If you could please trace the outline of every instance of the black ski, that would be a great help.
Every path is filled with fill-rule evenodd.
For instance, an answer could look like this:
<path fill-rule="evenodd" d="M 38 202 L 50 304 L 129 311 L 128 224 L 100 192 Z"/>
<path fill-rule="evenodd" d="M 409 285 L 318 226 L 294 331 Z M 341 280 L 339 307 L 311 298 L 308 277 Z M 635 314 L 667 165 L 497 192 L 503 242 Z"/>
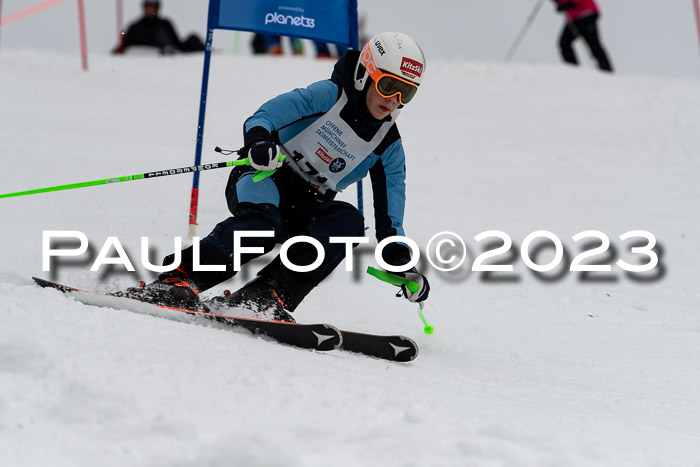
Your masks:
<path fill-rule="evenodd" d="M 301 324 L 278 321 L 261 320 L 203 312 L 179 308 L 174 308 L 157 305 L 125 297 L 118 297 L 111 295 L 94 293 L 34 277 L 32 279 L 41 287 L 52 288 L 71 295 L 82 303 L 99 307 L 119 309 L 160 317 L 173 320 L 199 324 L 218 323 L 220 328 L 229 329 L 233 327 L 240 327 L 253 333 L 267 336 L 279 342 L 298 347 L 326 351 L 338 348 L 342 342 L 342 336 L 339 330 L 329 324 Z"/>
<path fill-rule="evenodd" d="M 373 357 L 392 361 L 403 362 L 408 362 L 413 360 L 417 357 L 419 349 L 416 343 L 411 339 L 407 337 L 399 335 L 377 335 L 358 332 L 341 330 L 342 338 L 340 349 Z M 212 300 L 204 300 L 204 304 L 212 309 L 221 310 L 221 302 Z"/>
<path fill-rule="evenodd" d="M 339 348 L 347 351 L 387 360 L 401 362 L 409 362 L 416 358 L 419 350 L 417 344 L 410 338 L 398 335 L 378 335 L 349 331 L 340 331 L 329 324 L 302 324 L 244 318 L 218 313 L 209 313 L 187 309 L 166 307 L 139 301 L 134 299 L 90 292 L 39 278 L 33 277 L 34 281 L 42 287 L 51 288 L 70 294 L 83 303 L 105 308 L 120 309 L 178 321 L 200 324 L 217 324 L 219 328 L 228 329 L 241 327 L 255 334 L 265 335 L 281 343 L 299 347 L 320 350 L 331 350 Z M 219 304 L 211 307 L 220 310 Z"/>
<path fill-rule="evenodd" d="M 341 330 L 342 340 L 341 349 L 366 355 L 378 358 L 400 362 L 408 362 L 413 360 L 417 357 L 419 349 L 416 343 L 411 339 L 407 337 L 399 335 L 377 335 Z"/>

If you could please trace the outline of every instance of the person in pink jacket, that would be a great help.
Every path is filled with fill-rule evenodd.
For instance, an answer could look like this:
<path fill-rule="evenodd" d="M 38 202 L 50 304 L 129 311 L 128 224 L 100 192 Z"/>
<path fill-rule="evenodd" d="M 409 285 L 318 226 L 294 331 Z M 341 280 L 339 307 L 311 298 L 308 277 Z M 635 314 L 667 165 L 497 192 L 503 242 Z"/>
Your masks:
<path fill-rule="evenodd" d="M 600 69 L 609 72 L 613 71 L 611 63 L 605 50 L 600 41 L 597 26 L 597 22 L 600 15 L 600 10 L 594 0 L 553 0 L 556 4 L 557 11 L 564 13 L 566 17 L 566 23 L 562 31 L 559 42 L 561 54 L 564 61 L 573 64 L 579 64 L 572 45 L 573 41 L 580 36 L 585 40 Z"/>

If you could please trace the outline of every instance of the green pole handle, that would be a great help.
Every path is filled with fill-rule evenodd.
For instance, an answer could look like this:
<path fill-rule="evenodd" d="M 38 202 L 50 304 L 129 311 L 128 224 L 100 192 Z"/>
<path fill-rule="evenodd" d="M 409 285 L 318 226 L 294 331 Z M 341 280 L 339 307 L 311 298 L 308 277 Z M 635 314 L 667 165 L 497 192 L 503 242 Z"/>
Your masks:
<path fill-rule="evenodd" d="M 367 273 L 383 281 L 394 285 L 401 286 L 405 285 L 410 291 L 414 292 L 418 291 L 419 287 L 418 283 L 414 281 L 411 281 L 402 276 L 381 270 L 370 266 L 367 270 Z M 428 323 L 423 313 L 424 305 L 423 301 L 419 303 L 418 315 L 424 325 L 424 332 L 431 335 L 434 331 L 434 327 Z"/>
<path fill-rule="evenodd" d="M 272 175 L 276 170 L 257 170 L 253 177 L 253 182 L 258 182 Z M 235 161 L 233 165 L 238 166 L 245 165 L 250 166 L 249 158 L 240 159 Z M 278 156 L 278 161 L 283 162 L 286 158 L 286 156 L 280 153 Z"/>
<path fill-rule="evenodd" d="M 405 285 L 412 292 L 418 291 L 419 287 L 417 282 L 409 280 L 402 276 L 374 268 L 370 266 L 367 270 L 367 273 L 385 282 L 389 283 L 393 285 L 401 286 Z"/>

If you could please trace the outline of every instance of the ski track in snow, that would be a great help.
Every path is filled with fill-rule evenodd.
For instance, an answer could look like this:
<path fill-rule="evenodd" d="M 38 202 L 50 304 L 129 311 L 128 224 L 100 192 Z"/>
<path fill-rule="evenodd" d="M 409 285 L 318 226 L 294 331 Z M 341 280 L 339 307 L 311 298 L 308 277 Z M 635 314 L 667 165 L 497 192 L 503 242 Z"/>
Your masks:
<path fill-rule="evenodd" d="M 425 312 L 436 333 L 424 336 L 413 305 L 393 297 L 394 289 L 361 273 L 347 274 L 341 266 L 296 312 L 297 321 L 330 323 L 350 330 L 404 334 L 418 341 L 422 352 L 411 364 L 394 364 L 343 352 L 320 353 L 277 345 L 259 337 L 83 305 L 58 292 L 32 286 L 33 275 L 96 291 L 116 290 L 153 277 L 140 264 L 140 236 L 150 237 L 152 263 L 172 250 L 174 237 L 185 237 L 191 177 L 179 176 L 1 200 L 0 296 L 4 305 L 0 330 L 0 464 L 8 466 L 351 466 L 700 466 L 700 325 L 698 299 L 700 168 L 700 82 L 696 80 L 598 74 L 590 70 L 553 66 L 432 60 L 424 86 L 399 120 L 408 158 L 406 233 L 423 248 L 437 231 L 455 231 L 468 243 L 468 263 L 454 273 L 440 273 L 423 263 L 433 287 Z M 201 75 L 201 57 L 91 56 L 90 73 L 82 73 L 74 57 L 31 50 L 3 50 L 0 125 L 4 169 L 0 178 L 3 193 L 192 165 Z M 570 261 L 582 248 L 570 237 L 586 229 L 608 234 L 616 250 L 601 261 L 634 260 L 617 236 L 630 230 L 648 230 L 658 238 L 661 254 L 660 277 L 643 282 L 617 269 L 592 281 L 566 271 L 551 280 L 537 279 L 516 253 L 502 257 L 516 266 L 508 281 L 491 281 L 468 269 L 483 247 L 472 237 L 493 228 L 508 233 L 517 249 L 529 232 L 545 229 L 562 239 Z M 212 60 L 203 162 L 225 161 L 212 147 L 240 148 L 242 123 L 266 98 L 329 76 L 333 63 L 296 58 L 259 58 L 218 54 Z M 52 273 L 42 272 L 42 232 L 46 230 L 80 230 L 89 237 L 91 256 L 56 262 Z M 227 215 L 223 194 L 227 170 L 202 173 L 198 235 L 204 235 Z M 129 275 L 119 267 L 93 274 L 89 267 L 108 236 L 118 236 L 138 271 Z M 240 286 L 265 262 L 257 262 L 224 287 Z M 359 271 L 375 265 L 369 249 L 354 264 Z M 372 236 L 371 189 L 365 182 L 365 209 Z M 339 196 L 354 203 L 354 188 Z"/>

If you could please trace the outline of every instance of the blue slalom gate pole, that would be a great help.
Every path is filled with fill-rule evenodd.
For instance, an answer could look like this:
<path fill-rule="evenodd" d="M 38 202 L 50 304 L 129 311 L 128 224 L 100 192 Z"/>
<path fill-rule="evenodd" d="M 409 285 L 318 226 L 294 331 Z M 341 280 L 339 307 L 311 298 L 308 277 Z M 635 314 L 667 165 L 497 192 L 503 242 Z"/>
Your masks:
<path fill-rule="evenodd" d="M 207 37 L 204 55 L 204 61 L 199 113 L 196 143 L 195 158 L 194 165 L 200 165 L 202 151 L 207 97 L 209 73 L 211 58 L 211 50 L 213 39 L 213 28 L 208 27 Z M 195 172 L 193 176 L 189 215 L 189 222 L 188 235 L 191 240 L 196 234 L 198 203 L 199 179 L 199 172 Z"/>

